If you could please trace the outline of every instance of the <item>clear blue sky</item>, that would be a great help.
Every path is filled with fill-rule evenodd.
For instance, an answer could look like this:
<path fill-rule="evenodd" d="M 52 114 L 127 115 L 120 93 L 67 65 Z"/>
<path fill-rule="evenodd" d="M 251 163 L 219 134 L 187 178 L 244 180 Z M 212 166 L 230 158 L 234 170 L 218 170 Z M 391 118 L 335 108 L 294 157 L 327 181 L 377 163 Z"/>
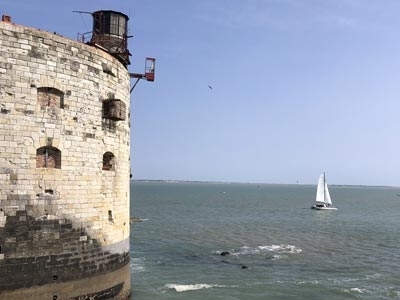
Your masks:
<path fill-rule="evenodd" d="M 133 36 L 128 47 L 133 54 L 130 72 L 142 73 L 146 56 L 156 57 L 156 81 L 152 83 L 141 81 L 132 94 L 132 151 L 131 155 L 133 174 L 135 179 L 167 179 L 283 183 L 316 183 L 320 172 L 325 171 L 331 184 L 400 185 L 400 0 L 184 0 L 106 1 L 2 0 L 1 13 L 12 15 L 13 22 L 57 32 L 73 39 L 79 33 L 90 31 L 92 22 L 90 15 L 72 14 L 72 10 L 93 11 L 104 9 L 120 11 L 130 16 L 129 31 Z"/>

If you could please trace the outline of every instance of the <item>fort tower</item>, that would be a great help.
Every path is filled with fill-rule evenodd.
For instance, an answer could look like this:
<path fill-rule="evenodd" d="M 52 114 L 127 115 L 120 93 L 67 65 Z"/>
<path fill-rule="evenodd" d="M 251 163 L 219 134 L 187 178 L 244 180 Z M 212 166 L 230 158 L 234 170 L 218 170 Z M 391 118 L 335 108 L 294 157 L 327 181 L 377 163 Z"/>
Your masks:
<path fill-rule="evenodd" d="M 128 299 L 130 292 L 129 240 L 130 230 L 129 220 L 130 136 L 129 116 L 130 104 L 130 77 L 127 67 L 129 59 L 126 42 L 127 15 L 112 11 L 93 12 L 94 31 L 92 40 L 88 43 L 74 41 L 56 34 L 11 23 L 11 17 L 3 16 L 0 26 L 0 276 L 0 299 L 14 300 L 107 299 Z"/>

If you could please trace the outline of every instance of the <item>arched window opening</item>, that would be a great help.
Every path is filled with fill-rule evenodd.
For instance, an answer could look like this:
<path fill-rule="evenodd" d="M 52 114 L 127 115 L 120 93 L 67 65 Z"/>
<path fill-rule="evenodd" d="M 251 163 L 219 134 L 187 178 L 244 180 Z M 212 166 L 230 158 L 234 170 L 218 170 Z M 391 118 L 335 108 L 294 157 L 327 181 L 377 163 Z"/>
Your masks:
<path fill-rule="evenodd" d="M 103 156 L 103 170 L 115 170 L 115 156 L 110 152 L 105 152 Z"/>
<path fill-rule="evenodd" d="M 54 147 L 45 146 L 38 149 L 37 148 L 36 157 L 36 167 L 39 168 L 55 168 L 60 169 L 61 167 L 61 151 Z"/>
<path fill-rule="evenodd" d="M 55 88 L 49 87 L 39 87 L 37 90 L 38 101 L 41 109 L 46 110 L 47 108 L 52 110 L 60 108 L 64 109 L 64 93 L 61 91 Z"/>

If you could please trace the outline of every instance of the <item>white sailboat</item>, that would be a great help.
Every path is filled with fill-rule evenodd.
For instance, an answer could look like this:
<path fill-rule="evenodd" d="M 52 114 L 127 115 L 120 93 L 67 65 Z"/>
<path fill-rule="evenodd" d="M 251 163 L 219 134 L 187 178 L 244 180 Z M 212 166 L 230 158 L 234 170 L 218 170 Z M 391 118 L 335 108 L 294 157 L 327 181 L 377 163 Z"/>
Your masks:
<path fill-rule="evenodd" d="M 316 204 L 311 207 L 312 209 L 321 210 L 337 210 L 337 208 L 333 206 L 328 187 L 327 182 L 325 177 L 325 173 L 322 173 L 319 178 L 318 183 L 316 197 Z"/>

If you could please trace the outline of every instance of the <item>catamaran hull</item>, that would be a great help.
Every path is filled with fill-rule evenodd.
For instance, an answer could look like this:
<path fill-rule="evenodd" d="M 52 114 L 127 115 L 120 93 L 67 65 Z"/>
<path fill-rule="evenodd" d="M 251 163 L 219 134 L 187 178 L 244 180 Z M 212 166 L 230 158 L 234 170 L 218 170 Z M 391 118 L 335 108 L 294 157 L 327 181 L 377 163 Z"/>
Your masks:
<path fill-rule="evenodd" d="M 320 210 L 337 210 L 337 208 L 335 207 L 320 207 L 312 206 L 311 209 Z"/>

